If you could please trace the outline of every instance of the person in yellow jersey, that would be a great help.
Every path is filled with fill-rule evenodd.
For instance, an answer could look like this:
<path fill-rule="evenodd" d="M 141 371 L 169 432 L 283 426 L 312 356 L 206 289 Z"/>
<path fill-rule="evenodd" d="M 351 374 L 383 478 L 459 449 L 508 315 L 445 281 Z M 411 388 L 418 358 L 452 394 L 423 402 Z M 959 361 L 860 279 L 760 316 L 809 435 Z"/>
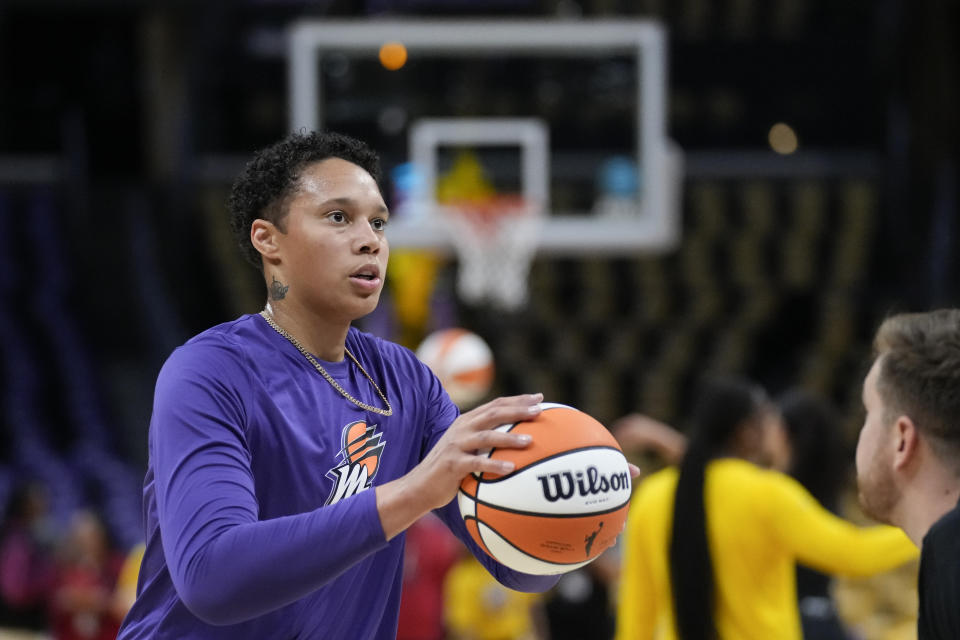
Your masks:
<path fill-rule="evenodd" d="M 634 494 L 623 542 L 624 552 L 618 603 L 616 640 L 800 640 L 802 636 L 796 593 L 796 566 L 798 562 L 828 573 L 863 575 L 889 570 L 917 556 L 918 550 L 900 530 L 883 526 L 858 528 L 825 510 L 794 478 L 762 467 L 783 465 L 785 439 L 779 415 L 761 388 L 744 380 L 728 378 L 710 380 L 700 392 L 690 442 L 679 468 L 671 467 L 649 476 Z"/>
<path fill-rule="evenodd" d="M 542 636 L 542 624 L 537 606 L 541 598 L 540 594 L 520 592 L 504 588 L 489 575 L 475 558 L 464 553 L 448 573 L 444 582 L 444 607 L 447 636 L 450 640 L 536 640 Z"/>
<path fill-rule="evenodd" d="M 129 550 L 122 565 L 113 596 L 113 610 L 118 619 L 123 619 L 136 600 L 136 595 L 139 573 L 145 551 L 145 544 L 141 542 L 137 544 Z"/>

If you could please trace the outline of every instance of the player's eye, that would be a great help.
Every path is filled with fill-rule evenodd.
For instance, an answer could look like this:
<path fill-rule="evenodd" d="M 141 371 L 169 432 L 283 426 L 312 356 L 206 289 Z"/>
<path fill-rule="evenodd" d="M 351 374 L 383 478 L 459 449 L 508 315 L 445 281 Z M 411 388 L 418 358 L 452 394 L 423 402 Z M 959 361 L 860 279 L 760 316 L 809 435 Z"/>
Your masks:
<path fill-rule="evenodd" d="M 328 218 L 332 221 L 336 223 L 341 223 L 346 221 L 346 216 L 344 212 L 340 211 L 333 211 L 328 214 Z"/>
<path fill-rule="evenodd" d="M 379 231 L 384 230 L 387 225 L 387 220 L 384 218 L 376 218 L 371 221 L 371 225 L 373 229 Z"/>

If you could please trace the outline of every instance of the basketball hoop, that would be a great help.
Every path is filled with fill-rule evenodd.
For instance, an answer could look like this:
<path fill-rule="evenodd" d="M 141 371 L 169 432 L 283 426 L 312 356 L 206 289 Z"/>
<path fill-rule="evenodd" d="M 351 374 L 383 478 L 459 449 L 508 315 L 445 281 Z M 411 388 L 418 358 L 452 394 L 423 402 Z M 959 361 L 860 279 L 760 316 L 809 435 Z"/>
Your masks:
<path fill-rule="evenodd" d="M 459 260 L 457 291 L 462 300 L 470 304 L 478 304 L 486 301 L 503 311 L 514 311 L 523 307 L 527 300 L 527 278 L 532 260 L 537 248 L 543 219 L 542 208 L 517 196 L 497 196 L 483 201 L 462 201 L 438 205 L 440 217 L 448 231 Z"/>

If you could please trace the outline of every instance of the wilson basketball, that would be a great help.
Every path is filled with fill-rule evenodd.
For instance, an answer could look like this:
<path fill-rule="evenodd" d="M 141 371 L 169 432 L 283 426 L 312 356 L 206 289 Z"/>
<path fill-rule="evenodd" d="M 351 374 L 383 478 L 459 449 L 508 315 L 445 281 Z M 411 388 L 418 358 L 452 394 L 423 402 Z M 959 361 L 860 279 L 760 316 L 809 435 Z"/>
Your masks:
<path fill-rule="evenodd" d="M 485 341 L 476 334 L 460 328 L 451 328 L 432 333 L 421 343 L 416 352 L 417 357 L 431 368 L 455 404 L 465 410 L 480 401 L 489 393 L 494 377 L 494 367 L 493 354 Z"/>
<path fill-rule="evenodd" d="M 497 430 L 531 434 L 533 442 L 525 449 L 493 449 L 486 455 L 515 462 L 515 471 L 503 476 L 485 473 L 468 475 L 462 483 L 458 495 L 459 508 L 471 536 L 487 553 L 506 566 L 525 573 L 544 575 L 564 573 L 586 565 L 614 544 L 625 523 L 631 491 L 631 477 L 627 461 L 616 441 L 605 427 L 587 414 L 565 405 L 544 402 L 542 412 L 536 419 L 500 426 Z"/>

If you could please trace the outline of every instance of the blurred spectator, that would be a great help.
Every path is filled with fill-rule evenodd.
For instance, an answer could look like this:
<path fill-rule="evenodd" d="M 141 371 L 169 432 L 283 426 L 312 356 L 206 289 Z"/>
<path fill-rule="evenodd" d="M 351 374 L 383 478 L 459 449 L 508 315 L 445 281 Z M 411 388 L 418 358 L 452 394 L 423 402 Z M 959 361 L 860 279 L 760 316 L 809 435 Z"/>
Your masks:
<path fill-rule="evenodd" d="M 840 432 L 839 419 L 832 407 L 820 398 L 802 390 L 790 390 L 778 400 L 788 437 L 790 453 L 787 472 L 804 486 L 823 507 L 836 513 L 845 470 Z M 804 637 L 817 640 L 846 640 L 850 637 L 839 619 L 830 590 L 831 576 L 803 566 L 797 566 L 797 594 Z"/>
<path fill-rule="evenodd" d="M 403 573 L 403 585 L 400 608 L 397 640 L 441 640 L 445 638 L 443 611 L 443 585 L 446 575 L 457 559 L 460 543 L 436 516 L 428 513 L 406 531 Z"/>
<path fill-rule="evenodd" d="M 623 575 L 618 606 L 617 639 L 649 637 L 659 628 L 666 638 L 693 640 L 721 637 L 796 639 L 802 637 L 795 590 L 795 564 L 800 561 L 834 572 L 863 575 L 890 569 L 916 555 L 916 548 L 896 529 L 885 527 L 858 529 L 827 512 L 797 482 L 781 473 L 762 469 L 758 465 L 784 466 L 789 462 L 785 433 L 778 414 L 760 387 L 741 379 L 716 379 L 703 389 L 695 413 L 694 428 L 679 470 L 668 468 L 645 479 L 634 497 L 624 541 Z"/>
<path fill-rule="evenodd" d="M 519 592 L 509 589 L 498 583 L 476 559 L 465 552 L 447 575 L 444 587 L 445 616 L 450 640 L 535 640 L 538 636 L 534 610 L 540 598 L 540 594 Z"/>
<path fill-rule="evenodd" d="M 628 458 L 643 455 L 653 454 L 663 463 L 670 465 L 680 463 L 687 446 L 687 437 L 669 425 L 642 414 L 630 414 L 616 421 L 611 427 L 611 431 Z M 641 470 L 646 472 L 645 465 L 641 465 Z"/>
<path fill-rule="evenodd" d="M 613 637 L 615 622 L 611 593 L 616 583 L 619 568 L 618 547 L 607 550 L 587 566 L 563 575 L 557 585 L 547 594 L 543 607 L 550 640 L 608 640 Z"/>
<path fill-rule="evenodd" d="M 30 637 L 26 632 L 41 632 L 47 629 L 47 609 L 54 578 L 54 565 L 52 554 L 54 539 L 49 514 L 49 505 L 46 487 L 32 482 L 17 489 L 11 501 L 3 526 L 2 540 L 0 544 L 0 628 L 11 634 L 14 630 L 22 632 L 15 637 Z"/>
<path fill-rule="evenodd" d="M 136 598 L 139 573 L 145 551 L 145 543 L 139 543 L 129 551 L 123 563 L 114 593 L 113 611 L 119 619 L 123 618 L 135 602 Z"/>
<path fill-rule="evenodd" d="M 784 470 L 803 485 L 824 508 L 836 513 L 846 471 L 849 464 L 845 462 L 838 415 L 830 404 L 812 393 L 799 389 L 786 391 L 778 400 L 785 430 L 773 430 L 769 436 L 767 459 L 779 470 Z M 831 576 L 799 564 L 797 568 L 797 590 L 799 610 L 804 637 L 813 640 L 845 640 L 851 637 L 838 615 L 830 589 Z M 679 464 L 687 445 L 687 437 L 668 425 L 644 415 L 631 414 L 614 423 L 611 429 L 627 455 L 652 454 L 665 464 Z"/>
<path fill-rule="evenodd" d="M 60 553 L 60 560 L 53 594 L 51 610 L 51 626 L 54 640 L 112 640 L 116 638 L 121 620 L 114 609 L 114 593 L 124 557 L 111 549 L 102 522 L 93 512 L 81 511 L 74 516 Z"/>

